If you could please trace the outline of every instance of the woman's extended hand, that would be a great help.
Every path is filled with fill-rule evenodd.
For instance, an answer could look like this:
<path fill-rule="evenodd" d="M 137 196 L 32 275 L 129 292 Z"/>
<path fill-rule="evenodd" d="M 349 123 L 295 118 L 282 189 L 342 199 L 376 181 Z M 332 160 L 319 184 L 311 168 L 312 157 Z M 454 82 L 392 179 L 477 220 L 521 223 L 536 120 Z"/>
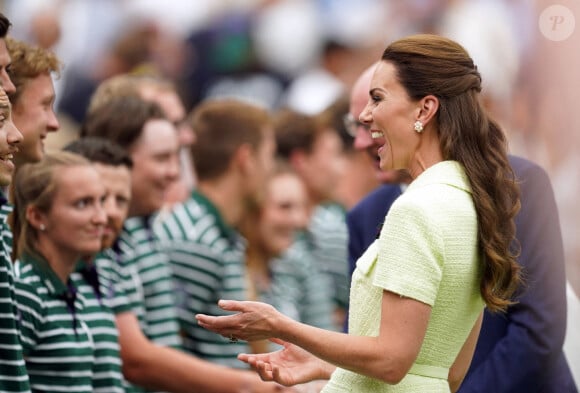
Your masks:
<path fill-rule="evenodd" d="M 284 347 L 276 352 L 260 354 L 243 354 L 237 355 L 239 359 L 251 365 L 259 374 L 264 381 L 274 381 L 285 386 L 291 386 L 319 379 L 328 379 L 335 367 L 327 363 L 301 348 L 297 346 L 278 339 L 272 339 L 271 341 Z"/>
<path fill-rule="evenodd" d="M 270 305 L 266 303 L 245 301 L 221 300 L 217 303 L 221 308 L 227 311 L 237 312 L 236 314 L 225 316 L 212 316 L 201 314 L 196 315 L 197 322 L 200 326 L 232 340 L 242 339 L 248 341 L 262 340 L 276 337 L 277 333 L 277 327 L 283 319 L 287 318 Z"/>

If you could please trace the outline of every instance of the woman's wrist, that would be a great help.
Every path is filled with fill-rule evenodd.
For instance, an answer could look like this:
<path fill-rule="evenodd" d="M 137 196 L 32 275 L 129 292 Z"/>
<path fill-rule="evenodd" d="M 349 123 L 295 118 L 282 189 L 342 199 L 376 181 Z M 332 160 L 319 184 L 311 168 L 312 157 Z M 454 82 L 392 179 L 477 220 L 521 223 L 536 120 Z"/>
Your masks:
<path fill-rule="evenodd" d="M 320 373 L 318 380 L 319 379 L 324 380 L 328 380 L 336 369 L 335 365 L 320 359 L 319 373 Z"/>
<path fill-rule="evenodd" d="M 272 327 L 271 337 L 277 338 L 294 344 L 294 337 L 293 330 L 298 323 L 298 322 L 288 317 L 280 312 L 277 312 L 276 318 L 274 320 Z"/>

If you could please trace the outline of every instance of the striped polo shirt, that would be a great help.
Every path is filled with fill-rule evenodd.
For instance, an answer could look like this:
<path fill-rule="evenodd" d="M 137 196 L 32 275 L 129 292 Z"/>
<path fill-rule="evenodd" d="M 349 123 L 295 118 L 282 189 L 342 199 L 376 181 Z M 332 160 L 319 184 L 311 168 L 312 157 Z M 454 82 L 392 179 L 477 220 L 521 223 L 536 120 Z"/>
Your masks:
<path fill-rule="evenodd" d="M 336 306 L 340 308 L 347 308 L 349 299 L 349 285 L 350 279 L 349 275 L 348 252 L 348 232 L 346 224 L 346 215 L 344 210 L 341 206 L 332 203 L 317 206 L 312 215 L 308 229 L 309 234 L 313 243 L 313 248 L 312 252 L 320 270 L 331 279 L 334 291 L 334 301 Z M 338 329 L 342 329 L 342 326 L 337 326 Z"/>
<path fill-rule="evenodd" d="M 226 366 L 237 368 L 245 368 L 244 363 L 237 360 L 237 354 L 251 350 L 245 341 L 230 343 L 228 339 L 201 327 L 196 323 L 195 314 L 200 313 L 212 315 L 227 315 L 217 304 L 219 299 L 245 300 L 247 295 L 245 277 L 244 249 L 241 237 L 229 226 L 225 223 L 216 207 L 205 196 L 195 191 L 186 202 L 176 205 L 171 213 L 156 228 L 159 236 L 164 242 L 171 260 L 179 310 L 179 319 L 183 334 L 185 348 L 193 354 L 203 359 Z"/>
<path fill-rule="evenodd" d="M 306 324 L 328 330 L 335 329 L 333 318 L 334 307 L 332 286 L 328 277 L 320 272 L 316 266 L 307 240 L 303 233 L 300 233 L 291 247 L 283 254 L 270 262 L 272 281 L 271 287 L 268 294 L 261 294 L 261 300 L 273 305 L 281 312 L 296 320 Z"/>
<path fill-rule="evenodd" d="M 159 345 L 181 348 L 181 340 L 179 334 L 179 325 L 177 321 L 177 312 L 173 290 L 171 271 L 167 254 L 160 248 L 160 244 L 151 227 L 152 216 L 143 217 L 139 216 L 130 218 L 125 221 L 123 230 L 119 238 L 120 262 L 124 270 L 129 275 L 129 280 L 126 284 L 129 300 L 138 319 L 143 333 L 153 342 Z"/>
<path fill-rule="evenodd" d="M 118 312 L 126 311 L 130 308 L 120 278 L 115 275 L 114 266 L 110 262 L 109 249 L 97 255 L 92 263 L 80 262 L 76 272 L 71 276 L 80 293 L 82 293 L 86 300 L 84 311 L 85 320 L 91 332 L 95 345 L 93 373 L 92 382 L 94 392 L 111 393 L 124 393 L 122 367 L 118 337 L 118 332 L 115 322 L 114 306 Z"/>
<path fill-rule="evenodd" d="M 4 195 L 0 190 L 0 354 L 0 392 L 29 392 L 30 388 L 28 376 L 23 358 L 22 349 L 19 338 L 19 331 L 16 319 L 16 314 L 13 267 L 10 256 L 12 251 L 12 233 L 7 224 L 7 217 L 12 211 L 12 207 L 8 204 Z"/>
<path fill-rule="evenodd" d="M 15 285 L 18 309 L 21 322 L 21 332 L 23 352 L 32 390 L 46 392 L 73 392 L 77 393 L 92 392 L 92 372 L 94 360 L 94 344 L 92 336 L 84 318 L 84 309 L 86 301 L 82 293 L 78 292 L 70 279 L 66 285 L 61 281 L 45 260 L 24 253 L 16 268 L 18 272 Z"/>
<path fill-rule="evenodd" d="M 150 341 L 158 345 L 181 349 L 182 345 L 179 329 L 169 261 L 151 227 L 152 216 L 135 216 L 127 219 L 117 242 L 111 254 L 121 268 L 115 274 L 121 273 L 123 277 L 123 286 L 127 299 L 128 308 L 123 308 L 121 303 L 113 305 L 115 315 L 128 310 L 134 313 L 138 320 L 142 332 Z M 126 392 L 150 392 L 125 380 L 125 386 Z M 104 260 L 96 263 L 100 271 L 105 270 L 106 264 Z"/>

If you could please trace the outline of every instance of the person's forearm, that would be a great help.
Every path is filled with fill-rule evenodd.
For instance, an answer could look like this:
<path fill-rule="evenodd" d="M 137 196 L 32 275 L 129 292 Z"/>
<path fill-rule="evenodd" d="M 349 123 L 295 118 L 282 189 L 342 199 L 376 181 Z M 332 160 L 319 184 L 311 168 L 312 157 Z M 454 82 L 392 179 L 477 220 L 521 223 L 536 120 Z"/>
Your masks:
<path fill-rule="evenodd" d="M 202 392 L 215 393 L 236 393 L 246 391 L 256 384 L 263 384 L 255 373 L 249 371 L 235 370 L 210 363 L 196 358 L 174 349 L 150 344 L 148 348 L 138 348 L 139 354 L 129 353 L 122 351 L 123 365 L 123 373 L 126 379 L 135 384 L 150 389 L 156 389 L 177 393 Z"/>
<path fill-rule="evenodd" d="M 277 329 L 280 338 L 301 347 L 327 363 L 321 363 L 321 377 L 329 378 L 336 366 L 341 368 L 382 380 L 389 383 L 395 383 L 399 381 L 400 377 L 396 363 L 393 358 L 385 355 L 396 350 L 390 349 L 377 337 L 357 336 L 315 328 L 286 318 Z M 376 350 L 380 346 L 382 350 Z"/>
<path fill-rule="evenodd" d="M 117 314 L 116 321 L 119 332 L 119 341 L 123 366 L 123 373 L 126 379 L 135 384 L 146 388 L 178 393 L 197 392 L 201 391 L 211 393 L 235 393 L 250 389 L 255 392 L 263 392 L 265 385 L 254 372 L 230 369 L 205 361 L 172 348 L 155 345 L 142 333 L 135 315 L 129 311 L 125 313 Z"/>

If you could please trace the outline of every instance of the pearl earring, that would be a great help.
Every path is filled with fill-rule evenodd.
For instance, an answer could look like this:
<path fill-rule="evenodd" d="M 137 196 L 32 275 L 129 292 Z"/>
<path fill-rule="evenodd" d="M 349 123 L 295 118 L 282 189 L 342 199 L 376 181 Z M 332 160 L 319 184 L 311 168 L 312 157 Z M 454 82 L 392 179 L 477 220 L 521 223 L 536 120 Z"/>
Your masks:
<path fill-rule="evenodd" d="M 414 130 L 419 133 L 421 133 L 422 132 L 424 127 L 422 122 L 418 120 L 414 123 Z"/>
<path fill-rule="evenodd" d="M 39 227 L 40 231 L 45 231 L 46 229 L 45 225 L 44 224 L 40 224 Z"/>

